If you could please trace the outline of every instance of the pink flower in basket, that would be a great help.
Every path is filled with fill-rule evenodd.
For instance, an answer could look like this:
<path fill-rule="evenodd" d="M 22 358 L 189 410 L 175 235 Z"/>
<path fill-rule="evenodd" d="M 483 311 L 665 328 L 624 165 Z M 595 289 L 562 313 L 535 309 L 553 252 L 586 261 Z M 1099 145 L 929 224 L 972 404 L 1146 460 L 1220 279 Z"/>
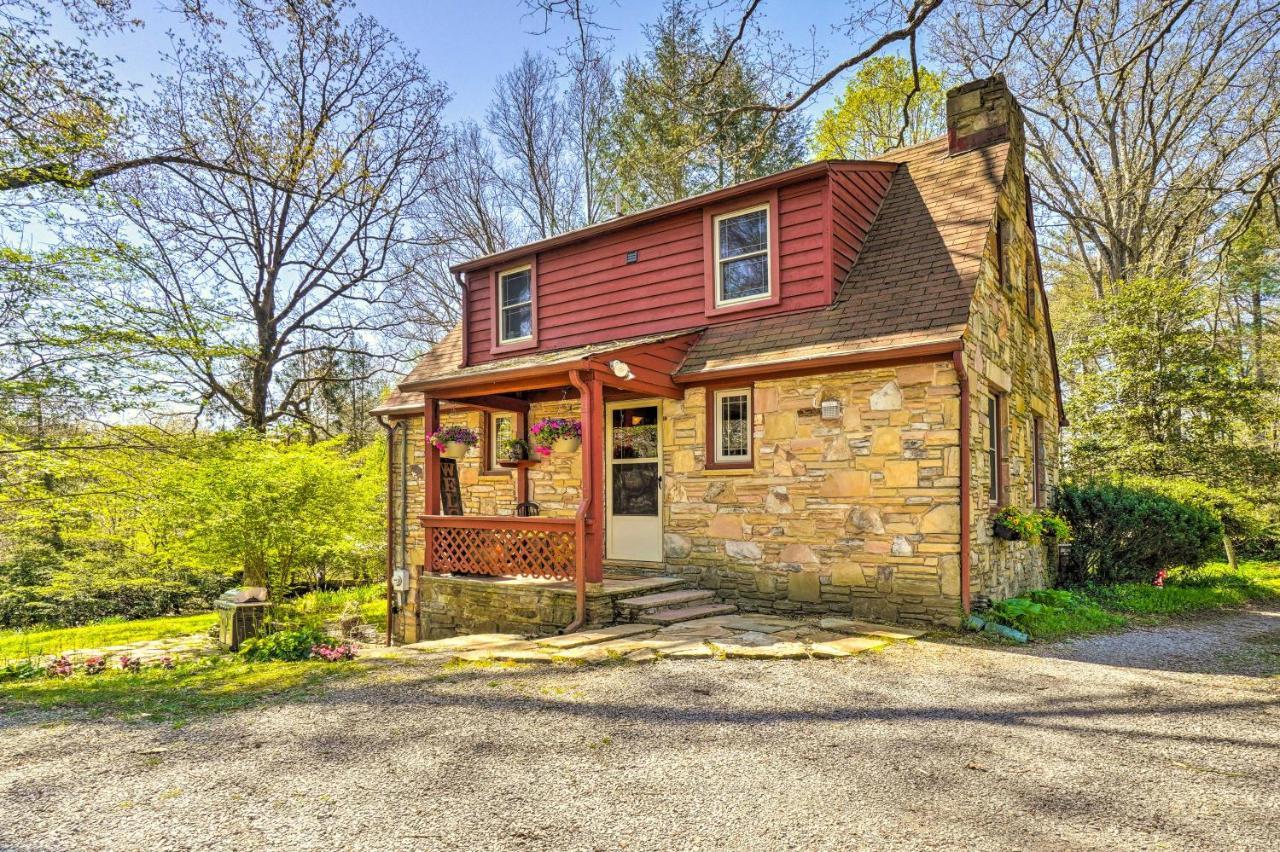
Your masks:
<path fill-rule="evenodd" d="M 560 439 L 581 439 L 581 424 L 579 420 L 567 418 L 544 418 L 531 425 L 529 429 L 532 441 L 538 454 L 544 456 L 550 455 L 554 444 Z"/>

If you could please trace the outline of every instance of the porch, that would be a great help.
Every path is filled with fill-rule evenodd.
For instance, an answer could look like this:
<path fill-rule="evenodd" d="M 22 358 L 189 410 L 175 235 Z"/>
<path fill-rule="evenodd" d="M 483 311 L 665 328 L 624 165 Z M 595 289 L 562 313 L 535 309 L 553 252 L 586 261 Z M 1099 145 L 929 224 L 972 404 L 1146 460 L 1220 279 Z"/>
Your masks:
<path fill-rule="evenodd" d="M 460 627 L 451 613 L 469 609 L 477 614 L 463 618 L 470 630 L 500 623 L 501 617 L 537 632 L 612 621 L 611 598 L 671 583 L 661 578 L 605 577 L 611 457 L 619 456 L 631 463 L 627 473 L 649 497 L 639 509 L 617 524 L 619 529 L 641 526 L 650 531 L 652 573 L 661 572 L 660 488 L 662 464 L 657 447 L 660 401 L 684 398 L 671 376 L 693 336 L 686 334 L 590 351 L 567 352 L 548 364 L 545 359 L 529 365 L 481 365 L 443 379 L 405 385 L 423 394 L 423 439 L 442 426 L 442 412 L 481 412 L 483 425 L 502 419 L 510 437 L 528 439 L 532 406 L 536 417 L 576 401 L 582 441 L 576 453 L 519 462 L 500 461 L 494 454 L 495 435 L 486 435 L 476 462 L 473 455 L 466 460 L 457 490 L 487 493 L 500 480 L 504 499 L 452 500 L 443 492 L 441 453 L 426 440 L 423 449 L 422 567 L 415 586 L 422 635 L 434 636 Z M 609 451 L 614 435 L 608 420 L 630 401 L 647 401 L 649 414 L 640 428 L 652 436 L 652 451 L 640 458 L 630 449 Z M 499 616 L 489 603 L 505 596 L 504 608 L 519 615 Z M 567 618 L 561 603 L 566 598 L 572 606 Z"/>

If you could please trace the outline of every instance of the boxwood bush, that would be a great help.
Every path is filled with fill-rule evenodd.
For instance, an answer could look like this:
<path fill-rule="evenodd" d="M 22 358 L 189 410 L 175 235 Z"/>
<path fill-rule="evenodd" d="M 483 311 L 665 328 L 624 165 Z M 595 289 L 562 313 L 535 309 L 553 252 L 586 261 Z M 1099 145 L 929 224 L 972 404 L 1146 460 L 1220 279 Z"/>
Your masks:
<path fill-rule="evenodd" d="M 1143 488 L 1132 488 L 1106 483 L 1066 485 L 1058 490 L 1055 509 L 1069 522 L 1073 532 L 1073 541 L 1068 557 L 1060 562 L 1058 582 L 1062 585 L 1081 585 L 1086 583 L 1151 582 L 1159 571 L 1181 566 L 1196 567 L 1215 555 L 1221 547 L 1222 524 L 1210 510 Z"/>

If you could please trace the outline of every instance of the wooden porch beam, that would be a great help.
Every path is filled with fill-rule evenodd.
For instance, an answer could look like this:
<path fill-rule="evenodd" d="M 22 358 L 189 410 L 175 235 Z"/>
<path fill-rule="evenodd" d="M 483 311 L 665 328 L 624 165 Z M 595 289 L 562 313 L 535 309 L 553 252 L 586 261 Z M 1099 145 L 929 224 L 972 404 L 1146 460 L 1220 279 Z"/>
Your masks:
<path fill-rule="evenodd" d="M 470 397 L 448 395 L 439 398 L 444 401 L 467 407 L 486 411 L 503 412 L 513 412 L 527 415 L 530 405 L 528 401 L 514 396 L 498 394 L 484 394 Z"/>
<path fill-rule="evenodd" d="M 615 375 L 607 364 L 594 363 L 594 367 L 600 383 L 613 388 L 656 396 L 668 399 L 679 400 L 684 398 L 684 390 L 675 384 L 670 376 L 657 370 L 628 364 L 634 377 L 630 379 L 622 378 Z"/>

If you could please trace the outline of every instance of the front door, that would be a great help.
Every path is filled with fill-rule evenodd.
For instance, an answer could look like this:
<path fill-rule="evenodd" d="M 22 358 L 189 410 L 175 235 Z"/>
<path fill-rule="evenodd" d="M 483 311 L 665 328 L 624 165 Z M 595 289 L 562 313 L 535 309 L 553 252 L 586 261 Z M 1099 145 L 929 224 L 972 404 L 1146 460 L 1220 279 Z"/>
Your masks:
<path fill-rule="evenodd" d="M 628 402 L 608 403 L 606 455 L 608 462 L 606 473 L 607 525 L 608 555 L 610 559 L 662 562 L 661 477 L 662 466 L 661 455 L 660 402 Z"/>

